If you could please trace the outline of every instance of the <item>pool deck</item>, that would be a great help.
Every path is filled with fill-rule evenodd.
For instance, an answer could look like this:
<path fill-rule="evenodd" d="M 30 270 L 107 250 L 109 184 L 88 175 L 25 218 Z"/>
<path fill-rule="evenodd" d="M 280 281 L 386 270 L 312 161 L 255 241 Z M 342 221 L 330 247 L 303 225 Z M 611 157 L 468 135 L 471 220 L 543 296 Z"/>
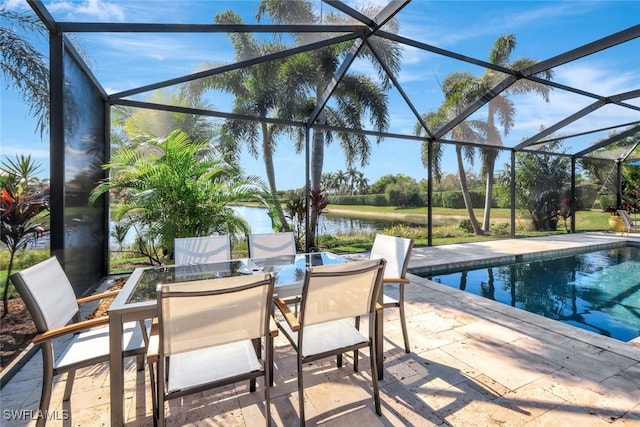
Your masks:
<path fill-rule="evenodd" d="M 381 383 L 382 417 L 375 416 L 370 390 L 370 373 L 366 356 L 361 356 L 361 372 L 353 373 L 351 355 L 346 356 L 346 366 L 337 369 L 333 360 L 306 365 L 304 370 L 307 419 L 309 425 L 336 426 L 356 425 L 405 426 L 560 426 L 640 426 L 640 340 L 626 343 L 592 333 L 415 276 L 410 274 L 411 284 L 407 289 L 407 318 L 412 350 L 408 355 L 402 348 L 402 336 L 395 309 L 385 311 L 385 376 Z M 544 252 L 554 255 L 577 249 L 599 249 L 628 240 L 640 245 L 640 234 L 631 237 L 602 233 L 584 233 L 570 235 L 414 248 L 410 266 L 413 271 L 440 271 L 448 265 L 483 266 L 489 260 L 528 259 Z M 260 382 L 256 393 L 248 393 L 246 382 L 224 388 L 187 397 L 180 402 L 172 402 L 167 412 L 169 425 L 264 425 L 264 411 Z M 70 406 L 61 403 L 66 376 L 57 377 L 50 410 L 63 419 L 63 410 L 71 410 L 71 420 L 54 420 L 47 425 L 99 426 L 109 424 L 108 364 L 78 371 Z M 39 397 L 41 368 L 40 356 L 36 353 L 0 392 L 4 426 L 35 425 L 26 421 L 30 411 L 36 411 Z M 275 386 L 271 389 L 273 425 L 283 426 L 298 425 L 295 356 L 284 339 L 277 337 L 275 353 Z M 135 370 L 135 360 L 126 363 L 125 401 L 128 426 L 152 426 L 148 372 Z M 22 414 L 22 420 L 15 419 L 10 414 Z"/>

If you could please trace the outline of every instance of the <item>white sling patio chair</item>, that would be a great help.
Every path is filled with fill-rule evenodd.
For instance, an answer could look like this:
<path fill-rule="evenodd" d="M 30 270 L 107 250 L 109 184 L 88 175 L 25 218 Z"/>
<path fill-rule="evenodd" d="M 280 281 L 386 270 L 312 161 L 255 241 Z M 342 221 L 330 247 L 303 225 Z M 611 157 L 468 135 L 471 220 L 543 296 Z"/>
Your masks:
<path fill-rule="evenodd" d="M 377 370 L 375 328 L 375 318 L 378 294 L 382 283 L 385 261 L 380 259 L 360 261 L 324 266 L 308 267 L 302 292 L 300 310 L 297 316 L 292 313 L 285 301 L 276 298 L 275 302 L 283 316 L 283 320 L 278 321 L 278 326 L 297 352 L 299 409 L 300 413 L 300 425 L 305 425 L 303 367 L 306 363 L 355 350 L 354 370 L 358 370 L 357 348 L 369 347 L 375 409 L 377 414 L 381 415 Z M 368 316 L 368 336 L 363 335 L 353 324 L 353 317 Z"/>
<path fill-rule="evenodd" d="M 158 319 L 151 334 L 147 358 L 150 369 L 154 418 L 160 427 L 165 425 L 165 401 L 247 379 L 252 381 L 251 391 L 255 390 L 255 378 L 264 377 L 264 385 L 270 384 L 271 351 L 262 351 L 262 339 L 266 350 L 271 348 L 271 311 L 273 295 L 274 279 L 271 274 L 260 274 L 159 285 L 157 291 Z M 264 386 L 266 423 L 270 425 L 270 386 Z"/>
<path fill-rule="evenodd" d="M 625 228 L 627 235 L 631 232 L 635 232 L 640 231 L 640 224 L 638 224 L 636 219 L 630 217 L 629 213 L 625 210 L 617 210 L 618 215 L 622 218 Z M 624 230 L 621 234 L 624 235 Z"/>
<path fill-rule="evenodd" d="M 198 264 L 213 263 L 213 262 L 231 260 L 231 244 L 229 235 L 213 235 L 213 236 L 178 238 L 174 239 L 174 265 Z"/>
<path fill-rule="evenodd" d="M 383 297 L 383 308 L 398 308 L 399 312 L 404 341 L 405 351 L 409 353 L 410 349 L 404 305 L 404 286 L 411 282 L 405 277 L 413 246 L 414 240 L 410 239 L 380 234 L 377 234 L 370 255 L 371 259 L 384 258 L 387 262 L 384 272 L 383 284 L 398 284 L 398 300 L 395 299 L 385 293 Z"/>
<path fill-rule="evenodd" d="M 248 237 L 248 249 L 250 258 L 265 258 L 289 255 L 296 255 L 296 246 L 294 234 L 291 232 L 281 232 L 279 233 L 249 234 Z"/>
<path fill-rule="evenodd" d="M 40 344 L 43 361 L 42 388 L 39 407 L 40 414 L 46 414 L 50 404 L 53 380 L 56 375 L 67 372 L 67 382 L 63 397 L 65 402 L 70 400 L 75 373 L 77 369 L 109 361 L 109 337 L 108 316 L 87 320 L 79 321 L 79 304 L 104 298 L 115 296 L 118 291 L 107 292 L 77 299 L 68 278 L 56 258 L 51 258 L 12 275 L 11 278 L 31 315 L 35 323 L 38 334 L 33 340 L 33 344 Z M 123 325 L 123 357 L 135 355 L 142 357 L 146 349 L 147 335 L 138 322 L 130 322 Z M 69 339 L 62 352 L 55 353 L 59 346 L 51 342 L 59 338 Z M 46 416 L 37 419 L 37 426 L 43 426 L 46 422 Z M 68 323 L 74 319 L 76 323 Z"/>

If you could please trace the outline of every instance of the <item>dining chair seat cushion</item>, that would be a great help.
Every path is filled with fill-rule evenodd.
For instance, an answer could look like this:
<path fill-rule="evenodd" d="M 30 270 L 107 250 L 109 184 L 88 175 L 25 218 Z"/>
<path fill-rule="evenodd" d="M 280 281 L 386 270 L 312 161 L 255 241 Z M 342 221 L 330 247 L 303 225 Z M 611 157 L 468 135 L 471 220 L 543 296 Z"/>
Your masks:
<path fill-rule="evenodd" d="M 54 369 L 61 370 L 66 370 L 74 367 L 87 365 L 87 360 L 93 360 L 92 364 L 109 360 L 109 328 L 105 326 L 88 330 L 74 335 L 69 340 L 69 342 L 54 363 Z M 125 354 L 138 350 L 145 345 L 141 330 L 137 322 L 128 322 L 124 324 L 122 331 L 123 350 Z"/>
<path fill-rule="evenodd" d="M 109 355 L 109 328 L 106 326 L 91 329 L 72 336 L 63 351 L 54 363 L 54 369 L 61 370 L 65 370 L 79 366 L 87 366 L 87 360 L 95 361 L 90 364 L 108 361 Z M 144 338 L 138 322 L 128 322 L 123 325 L 123 350 L 125 355 L 130 352 L 137 350 L 145 346 Z"/>
<path fill-rule="evenodd" d="M 250 339 L 237 342 L 181 353 L 172 354 L 169 365 L 168 393 L 192 388 L 249 372 L 257 372 L 263 369 Z"/>
<path fill-rule="evenodd" d="M 393 306 L 397 306 L 399 303 L 400 302 L 396 299 L 385 294 L 383 296 L 383 306 L 388 307 Z"/>
<path fill-rule="evenodd" d="M 351 321 L 342 319 L 342 320 L 333 321 L 319 324 L 306 326 L 304 330 L 302 354 L 303 358 L 310 356 L 324 353 L 339 348 L 346 348 L 355 345 L 357 345 L 369 342 L 354 326 Z M 293 343 L 297 342 L 297 332 L 293 332 L 286 321 L 280 321 L 280 325 L 283 331 Z"/>

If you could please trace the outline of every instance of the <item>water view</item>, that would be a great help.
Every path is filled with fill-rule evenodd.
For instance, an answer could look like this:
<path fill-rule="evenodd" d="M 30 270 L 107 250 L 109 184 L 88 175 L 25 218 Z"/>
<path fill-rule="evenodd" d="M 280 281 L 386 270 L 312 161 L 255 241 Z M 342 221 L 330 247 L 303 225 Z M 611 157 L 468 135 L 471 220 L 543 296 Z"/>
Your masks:
<path fill-rule="evenodd" d="M 347 234 L 353 232 L 374 233 L 395 223 L 391 221 L 347 218 L 331 214 L 320 215 L 318 227 L 318 234 L 323 235 Z M 233 208 L 248 221 L 253 233 L 268 233 L 273 232 L 267 209 L 260 207 L 256 207 L 239 206 Z"/>
<path fill-rule="evenodd" d="M 318 230 L 319 235 L 327 235 L 346 234 L 359 232 L 366 233 L 375 233 L 387 227 L 397 224 L 397 221 L 390 221 L 370 219 L 359 219 L 349 218 L 328 214 L 320 216 Z M 268 233 L 273 232 L 270 219 L 266 208 L 259 207 L 237 206 L 232 208 L 246 219 L 254 233 Z M 72 241 L 77 241 L 80 233 L 78 227 L 68 227 L 66 238 Z M 34 246 L 42 248 L 49 246 L 49 236 L 47 235 L 37 241 Z M 136 234 L 132 228 L 125 238 L 124 245 L 133 244 Z M 112 235 L 110 238 L 110 246 L 117 249 L 117 242 Z M 115 226 L 115 222 L 111 222 L 111 230 Z"/>
<path fill-rule="evenodd" d="M 398 223 L 391 221 L 347 218 L 336 215 L 322 215 L 319 220 L 318 231 L 318 235 L 330 235 L 354 233 L 358 232 L 367 233 L 373 233 Z M 271 221 L 266 208 L 258 207 L 240 206 L 236 206 L 232 208 L 241 215 L 249 223 L 252 233 L 272 233 Z M 135 235 L 132 231 L 127 238 L 127 242 L 133 242 Z M 111 246 L 116 245 L 115 239 L 111 238 Z"/>
<path fill-rule="evenodd" d="M 627 247 L 539 261 L 491 267 L 432 277 L 434 281 L 578 327 L 626 342 L 640 336 L 640 248 Z"/>

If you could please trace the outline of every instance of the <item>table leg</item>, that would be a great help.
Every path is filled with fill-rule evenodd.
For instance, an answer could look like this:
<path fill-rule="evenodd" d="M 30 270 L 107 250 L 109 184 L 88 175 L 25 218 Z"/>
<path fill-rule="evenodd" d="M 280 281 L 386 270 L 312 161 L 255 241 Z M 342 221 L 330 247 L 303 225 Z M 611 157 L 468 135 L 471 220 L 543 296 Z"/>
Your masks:
<path fill-rule="evenodd" d="M 123 325 L 121 316 L 114 313 L 109 313 L 109 338 L 110 354 L 109 358 L 110 366 L 110 400 L 111 426 L 119 426 L 124 425 L 124 413 L 123 409 L 124 391 L 124 374 L 122 341 L 123 341 L 122 333 Z"/>
<path fill-rule="evenodd" d="M 378 379 L 381 380 L 383 379 L 383 349 L 384 345 L 383 338 L 384 340 L 383 327 L 383 317 L 384 309 L 380 308 L 382 309 L 376 310 L 375 321 L 376 346 L 377 370 Z M 378 300 L 381 307 L 383 303 L 383 293 L 381 289 Z"/>

